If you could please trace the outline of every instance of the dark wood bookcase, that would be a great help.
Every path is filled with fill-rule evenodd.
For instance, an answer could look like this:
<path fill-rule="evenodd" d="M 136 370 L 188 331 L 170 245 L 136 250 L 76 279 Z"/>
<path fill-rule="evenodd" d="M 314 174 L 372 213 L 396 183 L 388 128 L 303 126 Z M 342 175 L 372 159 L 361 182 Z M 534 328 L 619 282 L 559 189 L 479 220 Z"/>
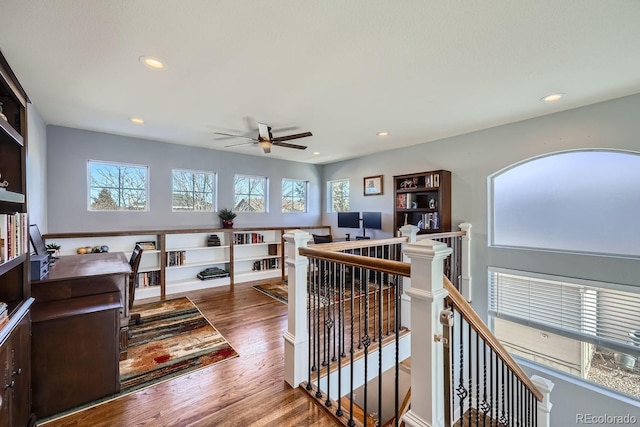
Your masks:
<path fill-rule="evenodd" d="M 3 221 L 6 236 L 7 256 L 0 259 L 0 301 L 7 305 L 7 315 L 0 320 L 0 427 L 33 424 L 34 418 L 31 413 L 31 329 L 30 310 L 32 303 L 30 284 L 28 222 L 26 198 L 27 114 L 28 97 L 0 51 L 0 101 L 2 105 L 2 114 L 0 118 L 0 221 Z M 7 227 L 8 217 L 11 222 L 11 228 Z"/>
<path fill-rule="evenodd" d="M 413 225 L 419 228 L 419 234 L 446 232 L 451 231 L 451 171 L 438 170 L 394 176 L 394 225 L 396 232 L 404 225 Z"/>

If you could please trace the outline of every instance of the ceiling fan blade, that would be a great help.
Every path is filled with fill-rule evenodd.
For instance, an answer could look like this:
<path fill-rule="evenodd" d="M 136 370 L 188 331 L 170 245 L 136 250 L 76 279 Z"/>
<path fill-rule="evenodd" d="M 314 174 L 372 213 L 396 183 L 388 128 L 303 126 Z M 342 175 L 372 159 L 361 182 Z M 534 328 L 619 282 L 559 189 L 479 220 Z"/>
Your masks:
<path fill-rule="evenodd" d="M 236 135 L 228 134 L 226 133 L 214 132 L 214 134 L 221 135 L 228 137 L 247 139 L 248 139 L 252 141 L 256 141 L 255 138 L 247 137 L 248 136 Z"/>
<path fill-rule="evenodd" d="M 274 129 L 272 129 L 272 133 L 276 133 L 289 132 L 294 131 L 299 129 L 299 127 L 297 126 L 292 126 L 290 127 L 286 127 Z"/>
<path fill-rule="evenodd" d="M 273 141 L 272 144 L 273 145 L 288 148 L 300 149 L 303 150 L 307 148 L 306 146 L 299 145 L 282 142 Z"/>
<path fill-rule="evenodd" d="M 278 142 L 285 141 L 313 136 L 311 132 L 305 132 L 303 133 L 295 134 L 284 136 L 277 137 L 271 138 L 272 142 Z"/>
<path fill-rule="evenodd" d="M 238 146 L 244 145 L 255 144 L 258 142 L 254 140 L 254 141 L 249 142 L 245 142 L 236 144 L 228 145 L 224 146 L 224 148 L 226 148 Z"/>

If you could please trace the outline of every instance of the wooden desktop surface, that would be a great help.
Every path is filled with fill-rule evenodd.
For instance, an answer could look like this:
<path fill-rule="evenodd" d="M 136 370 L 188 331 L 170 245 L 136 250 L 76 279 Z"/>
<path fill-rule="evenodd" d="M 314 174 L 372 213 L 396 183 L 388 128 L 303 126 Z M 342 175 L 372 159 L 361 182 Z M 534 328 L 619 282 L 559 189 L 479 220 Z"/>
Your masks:
<path fill-rule="evenodd" d="M 43 280 L 35 281 L 32 283 L 59 281 L 105 275 L 129 274 L 131 270 L 128 260 L 123 252 L 114 252 L 112 253 L 94 253 L 90 254 L 61 256 L 50 265 L 48 276 Z"/>

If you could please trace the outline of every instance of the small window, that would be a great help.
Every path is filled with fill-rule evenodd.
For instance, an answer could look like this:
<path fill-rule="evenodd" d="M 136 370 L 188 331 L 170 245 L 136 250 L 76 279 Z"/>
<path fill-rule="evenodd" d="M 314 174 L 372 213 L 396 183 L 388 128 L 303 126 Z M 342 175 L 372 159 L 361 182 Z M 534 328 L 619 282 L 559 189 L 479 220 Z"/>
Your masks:
<path fill-rule="evenodd" d="M 350 201 L 349 199 L 350 187 L 348 179 L 343 179 L 341 180 L 337 180 L 329 181 L 328 184 L 329 212 L 348 212 L 350 209 Z"/>
<path fill-rule="evenodd" d="M 193 171 L 183 170 L 173 170 L 172 187 L 172 207 L 173 211 L 210 212 L 214 210 L 216 175 L 212 172 Z"/>
<path fill-rule="evenodd" d="M 282 182 L 282 212 L 307 212 L 307 194 L 308 182 L 299 180 L 283 179 Z"/>
<path fill-rule="evenodd" d="M 148 166 L 88 161 L 89 175 L 89 198 L 88 203 L 90 211 L 148 211 Z"/>
<path fill-rule="evenodd" d="M 234 210 L 240 212 L 268 212 L 267 199 L 267 195 L 268 181 L 267 177 L 250 176 L 242 175 L 235 175 L 234 180 Z"/>

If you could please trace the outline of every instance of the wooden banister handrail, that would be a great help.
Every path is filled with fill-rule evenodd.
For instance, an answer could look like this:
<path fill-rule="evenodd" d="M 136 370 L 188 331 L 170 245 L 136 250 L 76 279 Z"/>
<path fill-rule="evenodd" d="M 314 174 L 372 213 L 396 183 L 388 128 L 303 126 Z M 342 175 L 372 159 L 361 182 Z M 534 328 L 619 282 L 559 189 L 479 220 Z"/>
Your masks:
<path fill-rule="evenodd" d="M 315 245 L 312 247 L 328 251 L 340 251 L 371 247 L 406 243 L 409 239 L 406 237 L 394 237 L 396 238 L 378 239 L 372 240 L 372 239 L 340 241 Z"/>
<path fill-rule="evenodd" d="M 410 264 L 405 262 L 383 259 L 332 251 L 323 249 L 330 244 L 322 244 L 299 248 L 300 255 L 322 260 L 331 261 L 354 267 L 375 269 L 377 271 L 406 277 L 410 277 Z M 323 246 L 322 250 L 316 246 Z"/>
<path fill-rule="evenodd" d="M 416 236 L 416 239 L 419 240 L 435 239 L 455 237 L 461 236 L 465 236 L 466 235 L 466 231 L 454 231 L 452 232 L 433 233 L 427 234 L 420 234 Z"/>
<path fill-rule="evenodd" d="M 536 398 L 539 402 L 543 400 L 542 394 L 527 375 L 493 334 L 471 306 L 455 288 L 448 278 L 443 275 L 444 283 L 444 287 L 449 293 L 447 298 L 466 320 L 476 332 L 508 367 Z"/>

